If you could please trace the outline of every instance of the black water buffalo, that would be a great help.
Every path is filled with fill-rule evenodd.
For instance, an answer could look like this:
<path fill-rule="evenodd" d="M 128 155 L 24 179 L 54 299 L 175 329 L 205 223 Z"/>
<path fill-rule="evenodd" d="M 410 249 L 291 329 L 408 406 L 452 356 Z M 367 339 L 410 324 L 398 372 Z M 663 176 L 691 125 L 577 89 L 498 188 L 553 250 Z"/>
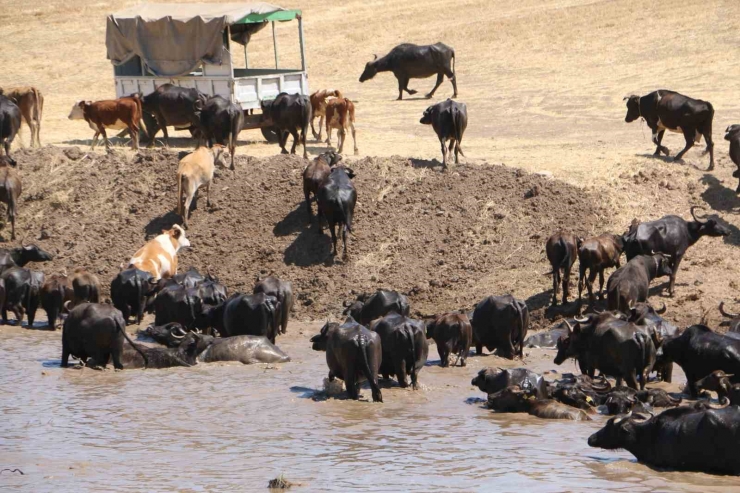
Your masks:
<path fill-rule="evenodd" d="M 303 171 L 303 188 L 306 206 L 310 221 L 312 214 L 310 199 L 312 193 L 316 199 L 319 188 L 323 182 L 327 179 L 331 172 L 332 167 L 338 164 L 343 159 L 341 155 L 334 151 L 327 151 L 316 157 Z"/>
<path fill-rule="evenodd" d="M 647 303 L 637 303 L 628 314 L 628 321 L 636 325 L 641 330 L 652 338 L 657 350 L 662 342 L 667 338 L 676 336 L 679 332 L 678 328 L 660 316 L 666 311 L 665 303 L 661 309 L 657 310 Z M 661 380 L 665 382 L 671 382 L 672 378 L 673 362 L 657 361 L 653 368 Z"/>
<path fill-rule="evenodd" d="M 634 455 L 638 461 L 657 467 L 727 474 L 740 474 L 740 455 L 728 451 L 737 450 L 740 445 L 740 406 L 731 406 L 720 409 L 711 409 L 685 406 L 667 410 L 652 418 L 645 420 L 643 416 L 629 415 L 610 419 L 604 428 L 590 436 L 588 440 L 589 446 L 607 449 L 625 449 Z"/>
<path fill-rule="evenodd" d="M 151 338 L 158 343 L 170 348 L 177 348 L 189 331 L 184 328 L 181 323 L 171 322 L 164 325 L 158 326 L 151 324 L 142 333 Z"/>
<path fill-rule="evenodd" d="M 22 267 L 31 262 L 45 262 L 53 259 L 53 255 L 43 250 L 36 245 L 32 244 L 31 245 L 23 246 L 11 249 L 0 249 L 0 273 L 8 268 L 16 266 Z"/>
<path fill-rule="evenodd" d="M 607 283 L 607 305 L 609 310 L 616 310 L 628 314 L 635 303 L 647 301 L 651 281 L 659 277 L 672 275 L 668 260 L 664 254 L 655 254 L 653 255 L 638 255 L 612 273 Z"/>
<path fill-rule="evenodd" d="M 461 146 L 461 140 L 466 129 L 467 125 L 467 109 L 465 103 L 458 103 L 448 98 L 447 100 L 428 107 L 423 113 L 420 123 L 432 126 L 440 142 L 443 157 L 442 164 L 445 169 L 447 165 L 448 153 L 455 151 L 455 164 L 459 163 L 459 158 L 458 154 L 465 156 Z M 446 143 L 449 142 L 449 151 Z"/>
<path fill-rule="evenodd" d="M 384 316 L 392 312 L 407 316 L 409 315 L 410 307 L 407 297 L 395 291 L 379 289 L 373 294 L 368 297 L 362 295 L 353 303 L 344 310 L 343 315 L 349 315 L 360 324 L 366 325 L 376 319 Z"/>
<path fill-rule="evenodd" d="M 62 312 L 65 302 L 73 300 L 73 292 L 66 275 L 51 275 L 44 283 L 40 292 L 40 303 L 47 315 L 48 323 L 48 328 L 53 330 Z"/>
<path fill-rule="evenodd" d="M 583 319 L 576 319 L 577 323 L 568 336 L 558 341 L 558 351 L 554 363 L 560 365 L 568 358 L 573 357 L 578 359 L 582 371 L 593 378 L 595 370 L 616 378 L 619 387 L 624 379 L 631 388 L 637 388 L 637 377 L 640 376 L 640 388 L 643 389 L 647 381 L 647 377 L 655 364 L 656 352 L 652 338 L 634 325 L 608 313 L 596 315 L 592 314 Z"/>
<path fill-rule="evenodd" d="M 40 301 L 41 289 L 44 283 L 44 273 L 20 267 L 12 267 L 5 270 L 0 277 L 4 283 L 5 291 L 5 302 L 2 309 L 3 324 L 7 324 L 7 311 L 9 310 L 13 312 L 19 326 L 21 325 L 24 314 L 28 315 L 28 327 L 32 328 L 35 317 Z"/>
<path fill-rule="evenodd" d="M 740 384 L 737 383 L 733 384 L 729 379 L 735 375 L 729 375 L 721 370 L 717 370 L 694 383 L 697 390 L 704 390 L 713 391 L 717 393 L 718 400 L 722 403 L 728 403 L 733 406 L 740 405 Z"/>
<path fill-rule="evenodd" d="M 410 95 L 417 94 L 416 90 L 407 88 L 410 79 L 427 78 L 437 74 L 437 81 L 431 92 L 425 96 L 430 99 L 443 81 L 445 74 L 450 80 L 453 87 L 453 98 L 457 97 L 457 91 L 455 71 L 455 54 L 454 49 L 440 42 L 432 45 L 416 45 L 408 43 L 401 44 L 395 47 L 386 55 L 378 59 L 376 54 L 373 61 L 367 63 L 359 80 L 361 83 L 374 77 L 377 73 L 389 71 L 393 73 L 397 79 L 399 93 L 398 100 L 402 100 L 403 90 Z"/>
<path fill-rule="evenodd" d="M 74 294 L 73 301 L 73 305 L 75 306 L 83 302 L 87 302 L 98 303 L 100 300 L 100 283 L 96 275 L 95 275 L 84 268 L 76 268 L 71 278 L 71 282 Z"/>
<path fill-rule="evenodd" d="M 203 276 L 196 268 L 191 266 L 187 271 L 176 274 L 169 278 L 169 282 L 174 282 L 188 288 L 192 288 L 197 286 L 211 277 L 209 276 Z M 168 282 L 167 278 L 160 281 Z"/>
<path fill-rule="evenodd" d="M 222 338 L 216 338 L 197 358 L 199 362 L 237 361 L 243 364 L 266 363 L 285 363 L 291 360 L 289 356 L 263 336 L 240 335 Z"/>
<path fill-rule="evenodd" d="M 246 335 L 265 336 L 273 345 L 279 330 L 279 319 L 280 303 L 277 298 L 260 293 L 252 295 L 247 295 L 236 293 L 217 306 L 204 305 L 202 319 L 208 327 L 215 328 L 222 337 L 227 337 L 239 335 Z M 205 328 L 199 322 L 195 324 L 199 328 Z"/>
<path fill-rule="evenodd" d="M 263 293 L 268 296 L 272 296 L 276 298 L 280 304 L 278 316 L 280 323 L 280 332 L 284 334 L 286 333 L 290 315 L 293 307 L 294 300 L 291 282 L 284 281 L 272 276 L 270 276 L 258 282 L 257 282 L 253 290 L 253 294 Z"/>
<path fill-rule="evenodd" d="M 123 369 L 122 358 L 124 338 L 131 344 L 134 349 L 141 348 L 133 343 L 125 331 L 126 326 L 120 311 L 108 304 L 84 303 L 71 310 L 63 326 L 61 367 L 67 367 L 70 355 L 77 357 L 91 367 L 106 367 L 108 360 L 112 357 L 114 369 Z M 146 356 L 142 351 L 141 355 L 146 364 Z"/>
<path fill-rule="evenodd" d="M 667 407 L 676 407 L 682 402 L 682 398 L 675 398 L 669 395 L 665 390 L 659 389 L 647 389 L 638 391 L 627 387 L 621 387 L 611 391 L 606 397 L 603 403 L 606 408 L 606 414 L 610 415 L 625 414 L 629 412 L 649 412 L 652 407 L 664 408 Z"/>
<path fill-rule="evenodd" d="M 213 305 L 217 305 L 225 301 L 228 297 L 228 291 L 226 287 L 215 279 L 209 276 L 206 280 L 197 285 L 197 292 L 203 304 Z"/>
<path fill-rule="evenodd" d="M 17 134 L 20 128 L 21 122 L 21 112 L 18 106 L 10 99 L 6 97 L 0 91 L 0 145 L 4 145 L 5 154 L 12 166 L 16 166 L 17 162 L 10 156 L 10 151 L 11 145 Z"/>
<path fill-rule="evenodd" d="M 683 331 L 680 335 L 664 340 L 658 350 L 658 362 L 676 362 L 686 374 L 687 388 L 691 396 L 696 396 L 697 392 L 695 383 L 700 379 L 717 370 L 721 370 L 732 375 L 731 382 L 740 384 L 740 340 L 715 333 L 710 328 L 703 325 L 693 325 Z"/>
<path fill-rule="evenodd" d="M 493 394 L 502 390 L 508 387 L 518 386 L 533 395 L 539 399 L 546 399 L 549 395 L 548 384 L 542 376 L 525 368 L 507 369 L 502 369 L 486 368 L 479 371 L 476 377 L 472 379 L 471 385 L 476 386 L 483 392 L 489 394 Z"/>
<path fill-rule="evenodd" d="M 168 83 L 160 86 L 153 92 L 141 98 L 142 106 L 142 114 L 147 134 L 150 139 L 149 147 L 153 147 L 155 143 L 155 137 L 159 130 L 163 131 L 166 146 L 169 147 L 169 141 L 167 127 L 172 126 L 179 128 L 189 129 L 199 135 L 200 121 L 195 108 L 196 101 L 201 101 L 204 105 L 208 97 L 197 89 L 180 87 Z"/>
<path fill-rule="evenodd" d="M 657 147 L 654 155 L 658 157 L 662 151 L 666 156 L 670 154 L 669 150 L 661 144 L 665 130 L 683 133 L 686 143 L 684 148 L 675 156 L 675 160 L 679 160 L 695 143 L 699 143 L 702 136 L 706 139 L 706 150 L 710 155 L 710 161 L 709 172 L 714 168 L 712 125 L 714 110 L 710 102 L 690 98 L 675 92 L 661 89 L 642 97 L 635 95 L 626 98 L 627 113 L 625 119 L 628 123 L 642 117 L 653 132 L 653 142 Z"/>
<path fill-rule="evenodd" d="M 593 379 L 587 375 L 582 375 L 564 374 L 563 377 L 555 382 L 555 387 L 551 393 L 551 397 L 567 405 L 591 411 L 594 407 L 602 404 L 611 390 L 611 386 L 608 380 L 602 375 L 597 379 Z"/>
<path fill-rule="evenodd" d="M 738 185 L 735 192 L 740 194 L 740 125 L 736 124 L 727 127 L 726 131 L 725 140 L 730 141 L 729 154 L 731 159 L 738 169 L 733 172 L 732 176 L 739 179 Z"/>
<path fill-rule="evenodd" d="M 666 216 L 658 220 L 636 224 L 634 222 L 624 237 L 625 252 L 628 261 L 638 255 L 645 254 L 662 253 L 670 257 L 669 267 L 672 271 L 669 289 L 670 295 L 674 295 L 675 278 L 682 259 L 688 248 L 693 245 L 703 236 L 717 237 L 730 235 L 730 230 L 715 219 L 699 220 L 695 215 L 696 206 L 691 206 L 691 214 L 694 220 L 688 222 L 678 216 L 672 215 Z"/>
<path fill-rule="evenodd" d="M 590 421 L 591 419 L 584 410 L 564 404 L 552 399 L 542 399 L 533 397 L 531 393 L 524 390 L 518 386 L 514 385 L 501 390 L 493 394 L 489 394 L 487 404 L 489 408 L 499 412 L 510 413 L 515 413 L 524 412 L 537 417 L 545 419 L 563 419 L 579 421 Z"/>
<path fill-rule="evenodd" d="M 719 306 L 719 310 L 722 315 L 730 319 L 728 332 L 736 332 L 734 333 L 740 332 L 740 313 L 735 313 L 729 312 L 724 309 L 724 301 L 722 301 Z"/>
<path fill-rule="evenodd" d="M 622 237 L 610 234 L 605 234 L 584 240 L 578 250 L 579 265 L 578 304 L 579 312 L 582 305 L 582 288 L 585 281 L 589 297 L 589 308 L 592 308 L 596 298 L 593 293 L 593 284 L 598 273 L 600 286 L 597 295 L 603 301 L 604 277 L 604 270 L 613 267 L 620 268 L 620 259 L 624 246 Z M 585 275 L 588 270 L 588 276 Z"/>
<path fill-rule="evenodd" d="M 288 154 L 286 148 L 288 133 L 293 136 L 293 144 L 290 153 L 294 155 L 299 139 L 298 131 L 300 130 L 300 140 L 304 150 L 303 156 L 306 160 L 308 156 L 306 145 L 306 135 L 311 121 L 312 107 L 308 96 L 297 94 L 290 95 L 284 92 L 279 94 L 274 100 L 262 100 L 261 105 L 263 122 L 274 127 L 278 130 L 279 142 L 281 153 Z"/>
<path fill-rule="evenodd" d="M 175 348 L 147 347 L 132 343 L 124 346 L 121 359 L 121 363 L 125 369 L 143 368 L 154 369 L 182 366 L 189 367 L 197 364 L 196 357 L 208 348 L 213 340 L 212 336 L 205 336 L 190 331 L 181 341 L 179 345 Z"/>
<path fill-rule="evenodd" d="M 563 293 L 562 302 L 566 305 L 569 294 L 569 285 L 571 270 L 577 258 L 579 249 L 583 243 L 583 239 L 574 235 L 561 232 L 557 232 L 550 237 L 546 244 L 546 254 L 549 262 L 552 268 L 553 282 L 553 291 L 552 306 L 557 305 L 557 296 L 559 287 L 561 280 L 561 270 L 563 271 L 562 278 L 562 285 Z"/>
<path fill-rule="evenodd" d="M 361 325 L 350 317 L 341 326 L 336 323 L 328 323 L 323 326 L 319 334 L 311 338 L 313 350 L 326 352 L 326 358 L 329 369 L 328 380 L 333 381 L 338 377 L 344 381 L 346 390 L 350 398 L 355 400 L 359 400 L 359 384 L 364 380 L 368 381 L 372 391 L 372 398 L 374 402 L 382 402 L 382 395 L 378 383 L 378 373 L 382 358 L 382 348 L 380 336 Z"/>
<path fill-rule="evenodd" d="M 449 366 L 449 355 L 454 353 L 457 357 L 453 365 L 454 367 L 460 362 L 460 367 L 465 367 L 467 359 L 472 342 L 472 326 L 466 314 L 455 312 L 442 314 L 437 316 L 426 325 L 426 337 L 434 340 L 440 357 L 440 366 L 445 367 Z"/>
<path fill-rule="evenodd" d="M 236 143 L 243 126 L 244 115 L 241 107 L 218 95 L 209 98 L 205 104 L 200 100 L 195 101 L 195 112 L 200 120 L 200 132 L 203 139 L 207 141 L 209 147 L 212 147 L 214 143 L 223 145 L 228 147 L 231 158 L 230 170 L 234 170 L 234 159 Z"/>
<path fill-rule="evenodd" d="M 127 269 L 120 271 L 116 277 L 112 280 L 110 288 L 111 299 L 114 306 L 121 311 L 124 319 L 128 323 L 129 316 L 134 315 L 137 324 L 141 323 L 147 299 L 153 288 L 152 284 L 153 278 L 150 273 L 132 267 Z"/>
<path fill-rule="evenodd" d="M 513 360 L 516 354 L 523 359 L 523 343 L 529 327 L 529 311 L 526 304 L 510 295 L 490 296 L 477 304 L 474 313 L 472 325 L 477 354 L 482 354 L 484 345 L 490 352 L 497 349 L 500 356 Z"/>
<path fill-rule="evenodd" d="M 322 218 L 327 222 L 331 235 L 333 246 L 332 256 L 337 254 L 337 234 L 335 230 L 337 225 L 339 226 L 344 248 L 343 253 L 343 258 L 347 258 L 348 253 L 346 240 L 347 232 L 352 232 L 352 223 L 355 205 L 357 200 L 357 193 L 351 179 L 355 176 L 352 169 L 341 166 L 334 167 L 325 181 L 320 185 L 317 195 L 317 210 L 319 229 L 319 234 L 323 234 Z"/>
<path fill-rule="evenodd" d="M 158 293 L 153 303 L 155 315 L 155 326 L 164 325 L 171 322 L 175 322 L 179 323 L 185 327 L 190 328 L 194 326 L 203 309 L 203 304 L 198 292 L 198 288 L 188 288 L 178 285 L 171 285 Z"/>
<path fill-rule="evenodd" d="M 404 388 L 408 386 L 406 375 L 410 375 L 412 388 L 416 390 L 418 386 L 418 374 L 425 365 L 428 355 L 428 345 L 425 335 L 424 326 L 422 322 L 405 317 L 396 313 L 391 313 L 373 322 L 369 329 L 380 335 L 382 350 L 382 360 L 380 368 L 380 372 L 386 380 L 392 376 L 396 376 L 400 386 Z"/>

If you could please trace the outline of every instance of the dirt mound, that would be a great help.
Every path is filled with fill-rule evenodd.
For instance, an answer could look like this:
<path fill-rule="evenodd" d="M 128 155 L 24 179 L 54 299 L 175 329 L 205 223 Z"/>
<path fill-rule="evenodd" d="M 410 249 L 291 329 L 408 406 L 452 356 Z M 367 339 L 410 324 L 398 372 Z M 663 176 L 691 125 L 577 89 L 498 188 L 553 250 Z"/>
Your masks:
<path fill-rule="evenodd" d="M 449 309 L 467 308 L 486 295 L 511 292 L 522 297 L 544 283 L 543 245 L 547 235 L 560 227 L 586 236 L 604 214 L 587 192 L 555 180 L 498 165 L 459 165 L 444 173 L 426 163 L 402 158 L 364 158 L 351 164 L 357 173 L 358 201 L 348 261 L 332 257 L 328 231 L 319 236 L 315 221 L 309 223 L 302 195 L 301 176 L 305 161 L 292 155 L 260 159 L 238 156 L 236 174 L 220 169 L 211 190 L 213 205 L 208 209 L 202 199 L 192 216 L 188 235 L 193 247 L 181 253 L 180 268 L 194 267 L 214 274 L 232 290 L 249 291 L 257 278 L 270 274 L 292 281 L 298 297 L 296 316 L 313 319 L 342 312 L 342 303 L 356 294 L 382 287 L 396 289 L 409 295 L 414 313 L 429 314 Z M 48 146 L 39 150 L 24 150 L 17 153 L 25 188 L 18 218 L 20 236 L 58 254 L 55 260 L 41 267 L 49 274 L 84 266 L 96 272 L 107 286 L 119 269 L 147 239 L 181 220 L 174 212 L 178 153 L 163 150 L 147 151 L 134 155 L 117 151 L 107 155 L 64 150 Z M 535 309 L 547 302 L 547 293 L 534 300 Z"/>

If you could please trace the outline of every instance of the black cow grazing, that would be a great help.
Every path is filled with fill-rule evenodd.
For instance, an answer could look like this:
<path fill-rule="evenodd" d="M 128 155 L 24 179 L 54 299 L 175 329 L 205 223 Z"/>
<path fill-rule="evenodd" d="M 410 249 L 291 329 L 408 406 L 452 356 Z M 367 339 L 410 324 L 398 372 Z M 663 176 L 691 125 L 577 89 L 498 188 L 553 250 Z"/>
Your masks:
<path fill-rule="evenodd" d="M 583 239 L 567 233 L 557 232 L 550 237 L 546 244 L 546 254 L 552 268 L 553 282 L 553 291 L 552 306 L 557 305 L 557 295 L 561 279 L 561 270 L 563 271 L 562 278 L 562 286 L 563 292 L 562 303 L 566 305 L 569 294 L 569 282 L 572 268 L 577 258 L 579 248 L 582 246 Z"/>
<path fill-rule="evenodd" d="M 694 220 L 689 222 L 676 215 L 668 215 L 658 220 L 636 224 L 634 223 L 623 237 L 625 253 L 628 261 L 640 254 L 649 255 L 656 253 L 663 253 L 670 258 L 669 266 L 672 271 L 669 288 L 669 292 L 672 297 L 675 289 L 675 279 L 682 259 L 688 248 L 693 245 L 703 236 L 717 237 L 730 235 L 730 230 L 714 219 L 700 220 L 695 215 L 696 206 L 691 206 L 691 214 Z"/>
<path fill-rule="evenodd" d="M 361 324 L 366 325 L 376 319 L 384 316 L 392 312 L 407 316 L 409 315 L 410 307 L 407 297 L 395 291 L 379 289 L 370 296 L 359 295 L 357 300 L 344 310 L 343 315 L 349 315 Z"/>
<path fill-rule="evenodd" d="M 626 314 L 639 302 L 647 302 L 649 287 L 652 280 L 660 277 L 672 275 L 668 260 L 664 254 L 655 254 L 653 255 L 638 255 L 612 273 L 607 284 L 607 305 L 609 310 L 616 310 Z"/>
<path fill-rule="evenodd" d="M 478 375 L 471 380 L 471 385 L 476 386 L 483 392 L 489 394 L 493 394 L 510 387 L 517 386 L 525 390 L 538 399 L 546 399 L 549 395 L 548 384 L 542 376 L 525 368 L 507 369 L 486 368 L 479 371 Z"/>
<path fill-rule="evenodd" d="M 730 375 L 732 383 L 740 383 L 740 340 L 713 332 L 710 328 L 703 325 L 693 325 L 683 331 L 680 335 L 664 340 L 658 350 L 658 362 L 675 362 L 681 367 L 686 376 L 688 392 L 692 396 L 697 396 L 696 382 L 700 379 L 719 369 Z"/>
<path fill-rule="evenodd" d="M 326 323 L 322 328 L 319 334 L 311 338 L 312 349 L 316 351 L 325 351 L 327 363 L 329 370 L 329 382 L 338 377 L 344 381 L 347 393 L 352 400 L 359 400 L 359 386 L 362 381 L 368 381 L 372 391 L 372 398 L 374 402 L 383 402 L 381 391 L 378 385 L 378 374 L 382 358 L 382 348 L 380 336 L 376 333 L 359 324 L 350 317 L 341 326 L 336 323 Z"/>
<path fill-rule="evenodd" d="M 735 475 L 740 474 L 740 455 L 727 452 L 737 450 L 740 445 L 740 407 L 732 406 L 721 409 L 711 409 L 684 406 L 668 410 L 648 420 L 642 415 L 631 415 L 616 417 L 609 420 L 604 428 L 590 436 L 588 440 L 589 446 L 607 449 L 625 449 L 634 455 L 638 461 L 656 467 Z"/>
<path fill-rule="evenodd" d="M 99 303 L 100 283 L 96 276 L 84 268 L 76 268 L 71 278 L 71 282 L 74 294 L 73 302 L 73 306 L 86 302 Z"/>
<path fill-rule="evenodd" d="M 132 342 L 125 330 L 126 326 L 120 311 L 107 304 L 85 303 L 71 310 L 63 326 L 61 367 L 67 367 L 70 355 L 77 357 L 91 367 L 106 367 L 108 360 L 112 358 L 115 369 L 119 370 L 124 369 L 121 360 L 123 350 L 124 338 L 131 344 L 134 349 L 140 348 Z M 142 356 L 146 363 L 146 355 L 142 352 Z"/>
<path fill-rule="evenodd" d="M 124 319 L 127 323 L 130 316 L 134 316 L 137 324 L 141 323 L 147 299 L 153 289 L 152 284 L 153 278 L 150 273 L 132 267 L 121 271 L 111 282 L 110 292 L 112 303 L 117 309 L 121 311 Z"/>
<path fill-rule="evenodd" d="M 168 286 L 157 294 L 153 302 L 155 315 L 155 326 L 164 325 L 171 322 L 176 322 L 188 328 L 194 327 L 196 322 L 203 311 L 203 304 L 198 292 L 198 288 L 186 288 L 176 284 Z"/>
<path fill-rule="evenodd" d="M 418 374 L 425 365 L 428 355 L 428 345 L 425 335 L 424 326 L 422 322 L 405 317 L 396 313 L 391 313 L 382 318 L 377 320 L 371 325 L 370 329 L 380 335 L 383 356 L 380 368 L 380 372 L 386 380 L 395 375 L 402 389 L 408 386 L 406 375 L 410 375 L 412 389 L 418 389 Z"/>
<path fill-rule="evenodd" d="M 704 390 L 713 391 L 717 393 L 718 400 L 722 403 L 728 403 L 734 406 L 740 405 L 740 384 L 733 384 L 729 379 L 735 375 L 729 375 L 720 370 L 716 370 L 710 374 L 695 383 L 696 390 Z"/>
<path fill-rule="evenodd" d="M 731 159 L 738 169 L 734 171 L 732 176 L 739 179 L 738 185 L 735 192 L 740 194 L 740 125 L 736 124 L 727 127 L 726 132 L 725 139 L 730 142 L 729 154 Z"/>
<path fill-rule="evenodd" d="M 426 325 L 426 337 L 434 340 L 440 357 L 440 367 L 448 367 L 450 354 L 458 355 L 453 365 L 456 366 L 459 362 L 461 367 L 465 367 L 467 359 L 472 342 L 472 326 L 466 314 L 455 312 L 442 314 L 437 316 Z"/>
<path fill-rule="evenodd" d="M 280 303 L 278 318 L 280 321 L 280 331 L 283 335 L 286 333 L 290 315 L 293 307 L 294 300 L 291 282 L 283 281 L 275 277 L 269 276 L 256 284 L 253 290 L 253 294 L 263 293 L 268 296 L 274 296 Z"/>
<path fill-rule="evenodd" d="M 5 153 L 11 165 L 16 167 L 17 163 L 10 155 L 10 151 L 11 145 L 17 134 L 20 128 L 21 122 L 21 112 L 18 106 L 10 99 L 4 96 L 0 93 L 0 145 L 4 145 Z"/>
<path fill-rule="evenodd" d="M 197 358 L 213 341 L 212 337 L 191 332 L 184 336 L 179 345 L 174 348 L 146 347 L 131 343 L 124 346 L 121 358 L 121 363 L 125 369 L 133 369 L 140 368 L 157 369 L 184 366 L 182 367 L 190 367 L 197 364 Z"/>
<path fill-rule="evenodd" d="M 17 208 L 20 196 L 22 192 L 22 181 L 20 176 L 16 170 L 6 165 L 11 162 L 11 157 L 0 157 L 0 202 L 7 203 L 7 216 L 8 220 L 11 224 L 11 239 L 15 241 L 15 223 Z"/>
<path fill-rule="evenodd" d="M 282 154 L 288 154 L 286 147 L 289 132 L 293 138 L 293 145 L 289 154 L 294 154 L 299 140 L 298 129 L 301 135 L 300 139 L 304 149 L 303 157 L 308 160 L 308 155 L 306 147 L 306 137 L 312 114 L 312 107 L 308 96 L 297 94 L 290 95 L 282 92 L 273 101 L 265 100 L 261 101 L 262 120 L 265 124 L 276 127 L 278 131 L 279 143 Z"/>
<path fill-rule="evenodd" d="M 61 314 L 65 303 L 73 299 L 74 294 L 66 275 L 51 275 L 43 285 L 40 292 L 40 303 L 47 315 L 48 323 L 48 328 L 52 330 L 55 329 L 57 321 Z"/>
<path fill-rule="evenodd" d="M 205 104 L 200 100 L 195 101 L 195 112 L 200 120 L 200 131 L 202 139 L 206 140 L 210 148 L 214 143 L 227 146 L 231 157 L 230 169 L 234 170 L 234 159 L 236 143 L 243 126 L 244 115 L 242 109 L 237 105 L 220 96 L 212 96 Z"/>
<path fill-rule="evenodd" d="M 392 71 L 398 81 L 399 95 L 397 99 L 402 100 L 403 90 L 413 96 L 418 91 L 408 88 L 409 79 L 416 79 L 427 78 L 437 74 L 437 81 L 431 92 L 425 96 L 430 99 L 443 81 L 445 74 L 450 80 L 453 87 L 453 98 L 458 97 L 455 72 L 455 54 L 454 49 L 440 42 L 432 45 L 416 45 L 408 43 L 401 44 L 395 47 L 386 55 L 378 59 L 376 54 L 373 61 L 367 63 L 359 81 L 362 82 L 372 79 L 378 72 Z"/>
<path fill-rule="evenodd" d="M 0 273 L 8 268 L 16 266 L 23 267 L 31 262 L 45 262 L 53 259 L 53 255 L 43 250 L 36 245 L 32 244 L 11 249 L 0 249 Z"/>
<path fill-rule="evenodd" d="M 13 311 L 19 327 L 21 325 L 24 314 L 28 314 L 28 327 L 32 328 L 36 312 L 39 306 L 41 289 L 44 283 L 44 274 L 40 272 L 30 270 L 26 268 L 13 267 L 4 271 L 0 277 L 3 280 L 5 288 L 5 302 L 2 309 L 3 324 L 7 324 L 7 310 Z"/>
<path fill-rule="evenodd" d="M 352 233 L 352 223 L 355 205 L 357 200 L 357 193 L 351 180 L 355 175 L 352 169 L 340 165 L 332 169 L 328 177 L 320 186 L 317 194 L 319 234 L 323 234 L 323 225 L 320 219 L 325 218 L 330 230 L 333 246 L 332 256 L 337 254 L 337 235 L 335 231 L 337 225 L 341 228 L 340 232 L 342 237 L 343 245 L 343 259 L 347 258 L 348 254 L 346 238 L 348 231 Z"/>
<path fill-rule="evenodd" d="M 578 287 L 579 293 L 578 308 L 582 307 L 582 290 L 585 279 L 589 297 L 589 308 L 593 308 L 595 297 L 593 293 L 593 284 L 598 273 L 600 285 L 597 293 L 599 298 L 603 301 L 604 275 L 604 270 L 613 267 L 620 268 L 620 259 L 624 246 L 622 237 L 609 234 L 604 234 L 599 236 L 586 239 L 578 249 L 579 265 L 579 280 Z M 585 276 L 588 269 L 588 277 Z"/>
<path fill-rule="evenodd" d="M 342 160 L 342 156 L 334 151 L 327 151 L 316 157 L 303 171 L 303 188 L 308 215 L 310 220 L 312 216 L 312 212 L 310 202 L 310 195 L 312 194 L 317 198 L 319 188 L 324 181 L 329 177 L 332 167 L 336 166 Z"/>
<path fill-rule="evenodd" d="M 541 399 L 533 397 L 531 393 L 522 389 L 519 386 L 515 385 L 506 388 L 493 394 L 489 394 L 487 402 L 488 407 L 498 412 L 511 413 L 517 413 L 524 412 L 537 417 L 545 419 L 565 419 L 577 421 L 590 421 L 591 419 L 585 411 L 559 402 L 552 399 Z"/>
<path fill-rule="evenodd" d="M 710 102 L 690 98 L 675 92 L 661 89 L 642 97 L 633 95 L 626 98 L 627 113 L 625 121 L 629 123 L 643 117 L 653 134 L 653 141 L 657 147 L 654 155 L 658 156 L 662 151 L 666 156 L 670 154 L 669 150 L 661 144 L 665 130 L 683 133 L 686 143 L 684 148 L 675 156 L 675 160 L 680 160 L 685 153 L 696 143 L 700 142 L 702 135 L 705 139 L 707 151 L 710 155 L 710 162 L 709 171 L 713 170 L 714 166 L 712 131 L 712 122 L 714 114 L 714 110 Z"/>
<path fill-rule="evenodd" d="M 490 351 L 497 349 L 500 356 L 513 360 L 517 353 L 523 360 L 523 342 L 526 336 L 529 325 L 529 312 L 526 304 L 510 295 L 502 296 L 490 296 L 477 304 L 473 316 L 472 325 L 477 354 L 482 354 L 484 345 Z"/>
<path fill-rule="evenodd" d="M 724 308 L 724 301 L 722 301 L 719 306 L 719 310 L 722 315 L 726 317 L 731 319 L 729 323 L 730 327 L 729 326 L 728 332 L 736 332 L 734 333 L 740 332 L 740 313 L 735 313 L 727 312 Z"/>
<path fill-rule="evenodd" d="M 608 313 L 597 315 L 592 314 L 583 319 L 576 319 L 577 323 L 567 336 L 558 340 L 558 351 L 554 361 L 558 366 L 568 358 L 573 357 L 578 359 L 582 371 L 593 377 L 596 369 L 606 375 L 615 377 L 619 387 L 624 379 L 629 387 L 637 389 L 637 377 L 640 376 L 640 388 L 643 389 L 647 381 L 647 377 L 656 361 L 656 351 L 652 338 L 639 329 L 635 325 L 620 319 Z"/>
<path fill-rule="evenodd" d="M 274 345 L 276 337 L 280 329 L 279 322 L 280 303 L 277 298 L 260 293 L 252 295 L 244 295 L 236 292 L 230 298 L 216 306 L 204 305 L 202 318 L 204 322 L 198 322 L 195 327 L 202 328 L 204 323 L 209 327 L 215 328 L 222 337 L 228 337 L 238 335 L 247 335 L 266 336 Z"/>
<path fill-rule="evenodd" d="M 200 119 L 196 113 L 195 105 L 196 101 L 201 101 L 204 105 L 208 97 L 197 89 L 180 87 L 168 83 L 160 86 L 153 92 L 141 98 L 142 106 L 142 114 L 147 133 L 150 139 L 149 147 L 153 147 L 155 143 L 155 137 L 161 128 L 165 139 L 165 145 L 169 148 L 169 141 L 167 127 L 172 125 L 177 129 L 190 129 L 192 133 L 199 134 Z"/>
<path fill-rule="evenodd" d="M 420 121 L 421 124 L 431 124 L 440 142 L 443 159 L 443 168 L 447 167 L 448 152 L 451 153 L 454 149 L 455 157 L 455 163 L 459 164 L 459 158 L 458 154 L 465 156 L 461 147 L 461 140 L 466 129 L 467 125 L 467 109 L 465 103 L 459 103 L 447 98 L 447 100 L 428 107 L 424 112 Z M 446 145 L 449 140 L 449 151 Z"/>

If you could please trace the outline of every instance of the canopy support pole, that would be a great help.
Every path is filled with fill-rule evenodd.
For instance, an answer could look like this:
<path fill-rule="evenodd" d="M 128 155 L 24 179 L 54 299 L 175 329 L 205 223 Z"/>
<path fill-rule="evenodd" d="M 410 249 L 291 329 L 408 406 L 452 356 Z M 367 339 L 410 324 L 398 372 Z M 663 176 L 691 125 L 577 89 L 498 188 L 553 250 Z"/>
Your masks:
<path fill-rule="evenodd" d="M 273 21 L 271 22 L 272 26 L 272 30 L 274 47 L 275 65 L 276 70 L 277 69 L 279 68 L 278 63 L 278 48 L 276 35 L 276 31 L 275 22 Z"/>
<path fill-rule="evenodd" d="M 301 70 L 305 72 L 306 70 L 305 50 L 304 43 L 304 35 L 302 21 L 302 16 L 297 16 L 298 22 L 299 34 L 299 38 L 301 53 Z"/>

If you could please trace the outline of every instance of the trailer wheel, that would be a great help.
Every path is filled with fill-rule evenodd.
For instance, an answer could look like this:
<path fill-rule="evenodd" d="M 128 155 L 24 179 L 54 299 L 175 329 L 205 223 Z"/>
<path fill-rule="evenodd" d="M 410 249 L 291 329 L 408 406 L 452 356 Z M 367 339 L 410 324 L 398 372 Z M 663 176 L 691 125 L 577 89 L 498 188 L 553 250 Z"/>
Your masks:
<path fill-rule="evenodd" d="M 278 132 L 280 131 L 276 127 L 261 127 L 261 131 L 265 139 L 270 143 L 278 143 L 279 141 Z"/>

